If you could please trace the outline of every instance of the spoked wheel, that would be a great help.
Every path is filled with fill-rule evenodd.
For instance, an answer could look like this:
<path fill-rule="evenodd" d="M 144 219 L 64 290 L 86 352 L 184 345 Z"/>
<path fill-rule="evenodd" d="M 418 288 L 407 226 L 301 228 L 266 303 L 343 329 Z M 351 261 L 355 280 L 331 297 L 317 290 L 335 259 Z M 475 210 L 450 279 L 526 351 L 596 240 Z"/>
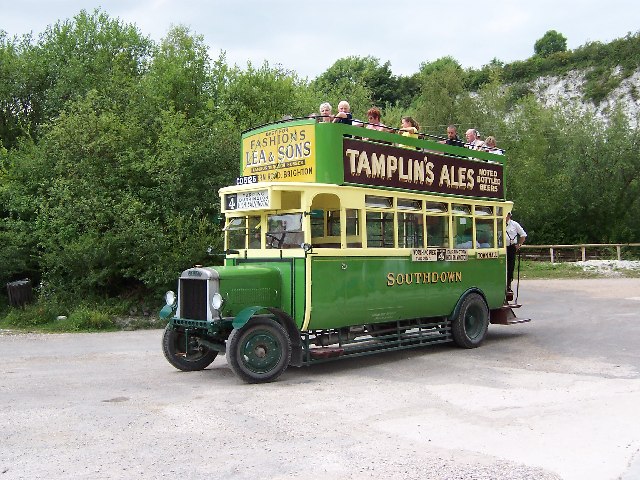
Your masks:
<path fill-rule="evenodd" d="M 212 363 L 218 354 L 217 350 L 212 350 L 199 344 L 197 336 L 186 336 L 184 331 L 176 330 L 167 325 L 165 329 L 162 341 L 163 352 L 168 362 L 176 368 L 183 371 L 197 371 L 202 370 Z"/>
<path fill-rule="evenodd" d="M 489 320 L 489 310 L 482 296 L 476 293 L 471 293 L 464 299 L 457 315 L 452 322 L 451 332 L 455 343 L 460 347 L 467 348 L 474 348 L 479 346 L 485 338 L 487 332 Z"/>
<path fill-rule="evenodd" d="M 256 318 L 241 328 L 233 330 L 227 342 L 226 356 L 228 364 L 235 374 L 247 383 L 261 383 L 273 381 L 279 377 L 286 369 L 291 357 L 291 345 L 289 336 L 285 328 L 273 319 L 267 318 Z"/>

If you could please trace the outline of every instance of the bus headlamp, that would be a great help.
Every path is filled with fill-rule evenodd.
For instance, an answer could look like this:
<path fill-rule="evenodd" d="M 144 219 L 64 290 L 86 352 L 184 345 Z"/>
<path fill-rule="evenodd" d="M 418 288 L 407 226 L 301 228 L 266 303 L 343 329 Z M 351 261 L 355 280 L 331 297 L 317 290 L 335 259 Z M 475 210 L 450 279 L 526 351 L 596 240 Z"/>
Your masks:
<path fill-rule="evenodd" d="M 211 305 L 214 310 L 220 311 L 224 302 L 223 298 L 220 293 L 217 292 L 213 294 L 211 301 Z"/>
<path fill-rule="evenodd" d="M 174 306 L 176 302 L 176 296 L 175 292 L 171 291 L 167 291 L 165 294 L 165 301 L 167 305 Z"/>

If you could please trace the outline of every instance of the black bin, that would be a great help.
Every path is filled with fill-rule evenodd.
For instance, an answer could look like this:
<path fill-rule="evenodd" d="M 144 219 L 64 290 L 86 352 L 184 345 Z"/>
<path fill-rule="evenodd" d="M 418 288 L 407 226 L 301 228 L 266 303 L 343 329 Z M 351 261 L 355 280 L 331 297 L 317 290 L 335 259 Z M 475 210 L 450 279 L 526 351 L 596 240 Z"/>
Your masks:
<path fill-rule="evenodd" d="M 9 301 L 9 305 L 13 307 L 23 307 L 27 304 L 33 302 L 33 291 L 32 284 L 30 279 L 25 279 L 7 283 L 7 288 Z"/>

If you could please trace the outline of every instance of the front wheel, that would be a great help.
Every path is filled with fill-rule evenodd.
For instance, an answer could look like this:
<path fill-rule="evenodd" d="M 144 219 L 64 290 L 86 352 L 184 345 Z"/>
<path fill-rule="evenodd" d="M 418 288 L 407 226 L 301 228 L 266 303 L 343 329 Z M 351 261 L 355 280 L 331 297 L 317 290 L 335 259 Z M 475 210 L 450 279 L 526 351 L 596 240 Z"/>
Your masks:
<path fill-rule="evenodd" d="M 248 383 L 261 383 L 274 381 L 287 369 L 291 356 L 291 345 L 289 336 L 285 328 L 273 319 L 267 318 L 258 318 L 251 321 L 239 329 L 234 329 L 227 342 L 226 355 L 228 364 L 234 373 L 244 381 Z"/>
<path fill-rule="evenodd" d="M 479 346 L 485 338 L 487 332 L 489 320 L 489 310 L 482 296 L 476 293 L 471 293 L 465 297 L 456 316 L 452 322 L 451 331 L 454 341 L 459 347 L 466 348 L 474 348 Z"/>
<path fill-rule="evenodd" d="M 165 329 L 162 341 L 163 352 L 168 362 L 176 368 L 183 371 L 197 371 L 202 370 L 211 364 L 217 356 L 218 352 L 210 349 L 199 344 L 197 336 L 187 336 L 184 331 L 173 329 L 168 324 Z"/>

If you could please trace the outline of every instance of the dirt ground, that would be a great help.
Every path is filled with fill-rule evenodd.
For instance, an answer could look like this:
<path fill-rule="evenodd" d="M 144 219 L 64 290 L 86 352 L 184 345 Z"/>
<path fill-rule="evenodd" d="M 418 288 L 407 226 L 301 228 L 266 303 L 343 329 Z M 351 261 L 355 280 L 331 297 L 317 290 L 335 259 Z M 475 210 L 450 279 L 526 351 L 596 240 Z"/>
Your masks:
<path fill-rule="evenodd" d="M 289 368 L 275 384 L 244 385 L 230 371 L 223 356 L 202 372 L 178 372 L 165 361 L 160 348 L 161 330 L 86 334 L 17 334 L 6 332 L 0 336 L 0 479 L 113 479 L 119 478 L 254 479 L 320 478 L 325 479 L 505 479 L 628 480 L 640 478 L 640 351 L 640 279 L 526 280 L 519 286 L 520 316 L 532 317 L 532 322 L 513 326 L 491 326 L 485 343 L 479 349 L 463 350 L 444 345 L 334 362 L 303 368 Z"/>

